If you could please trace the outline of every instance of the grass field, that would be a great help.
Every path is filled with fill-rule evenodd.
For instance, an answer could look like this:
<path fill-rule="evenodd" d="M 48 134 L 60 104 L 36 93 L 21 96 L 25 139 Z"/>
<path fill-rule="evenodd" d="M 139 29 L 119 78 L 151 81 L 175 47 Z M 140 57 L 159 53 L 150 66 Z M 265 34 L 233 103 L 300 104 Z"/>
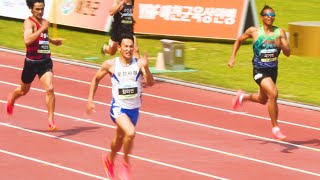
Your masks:
<path fill-rule="evenodd" d="M 186 40 L 181 39 L 185 44 L 185 66 L 197 70 L 193 72 L 173 73 L 157 74 L 157 76 L 162 76 L 217 87 L 234 90 L 241 89 L 250 92 L 256 92 L 258 87 L 252 79 L 252 67 L 251 63 L 252 55 L 252 45 L 250 41 L 242 45 L 237 55 L 237 61 L 234 69 L 229 69 L 227 65 L 234 42 L 224 42 L 209 40 L 190 39 Z M 320 102 L 320 57 L 302 57 L 293 55 L 288 58 L 280 54 L 279 63 L 279 72 L 278 81 L 279 97 L 286 100 L 319 106 Z M 86 32 L 75 29 L 66 29 L 59 27 L 59 37 L 65 38 L 63 46 L 59 47 L 51 46 L 53 56 L 90 62 L 100 64 L 103 60 L 111 58 L 110 56 L 104 56 L 100 55 L 100 46 L 110 38 L 103 33 L 95 33 L 91 31 Z M 274 25 L 281 27 L 287 30 L 288 23 L 298 21 L 319 21 L 320 17 L 318 0 L 293 1 L 289 0 L 270 0 L 264 1 L 256 0 L 257 11 L 260 11 L 265 2 L 269 5 L 274 8 L 277 15 Z M 22 22 L 0 18 L 0 46 L 25 51 L 22 34 Z M 151 66 L 154 66 L 157 54 L 162 51 L 161 44 L 159 40 L 166 37 L 152 37 L 144 35 L 138 35 L 138 41 L 141 52 L 147 51 L 151 60 Z"/>

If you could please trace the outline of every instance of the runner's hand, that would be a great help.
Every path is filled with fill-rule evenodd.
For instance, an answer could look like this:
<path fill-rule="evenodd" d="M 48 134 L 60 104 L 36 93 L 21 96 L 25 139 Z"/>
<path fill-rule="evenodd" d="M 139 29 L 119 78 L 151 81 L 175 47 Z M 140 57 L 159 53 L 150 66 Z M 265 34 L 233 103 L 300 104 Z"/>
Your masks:
<path fill-rule="evenodd" d="M 141 63 L 143 67 L 148 67 L 148 61 L 149 63 L 148 56 L 148 55 L 145 51 L 144 55 L 140 58 Z"/>
<path fill-rule="evenodd" d="M 51 39 L 51 41 L 50 42 L 55 45 L 58 46 L 62 45 L 62 39 L 56 38 L 58 39 Z"/>
<path fill-rule="evenodd" d="M 276 47 L 280 49 L 281 49 L 282 45 L 280 37 L 278 38 L 276 38 L 274 42 Z"/>
<path fill-rule="evenodd" d="M 42 21 L 41 28 L 43 31 L 48 29 L 50 25 L 50 22 L 44 19 Z"/>

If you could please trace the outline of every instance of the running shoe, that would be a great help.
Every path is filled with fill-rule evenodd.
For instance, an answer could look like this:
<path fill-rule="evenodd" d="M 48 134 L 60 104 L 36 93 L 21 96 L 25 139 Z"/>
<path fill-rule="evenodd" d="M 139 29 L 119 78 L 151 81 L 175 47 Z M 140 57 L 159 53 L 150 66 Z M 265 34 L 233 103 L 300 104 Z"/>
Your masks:
<path fill-rule="evenodd" d="M 103 156 L 102 159 L 102 161 L 104 169 L 105 172 L 108 177 L 109 178 L 111 179 L 109 180 L 115 180 L 114 173 L 114 164 L 109 162 L 109 159 L 108 161 L 107 156 Z"/>
<path fill-rule="evenodd" d="M 57 128 L 54 121 L 53 120 L 53 124 L 48 123 L 50 124 L 48 124 L 48 129 L 49 131 L 53 131 L 57 130 Z"/>
<path fill-rule="evenodd" d="M 273 137 L 276 139 L 281 140 L 281 141 L 286 139 L 287 137 L 283 134 L 282 134 L 280 130 L 276 130 L 278 131 L 273 132 Z"/>
<path fill-rule="evenodd" d="M 6 110 L 8 115 L 12 115 L 13 113 L 14 104 L 11 103 L 12 95 L 13 94 L 10 94 L 7 99 L 7 101 Z"/>
<path fill-rule="evenodd" d="M 242 101 L 242 97 L 244 94 L 244 92 L 240 90 L 238 92 L 237 90 L 236 98 L 235 96 L 232 102 L 232 106 L 233 110 L 237 109 L 239 106 L 240 104 L 241 106 Z"/>
<path fill-rule="evenodd" d="M 122 180 L 132 180 L 131 176 L 130 165 L 126 164 L 123 162 L 122 161 L 122 166 L 121 166 L 119 178 Z"/>

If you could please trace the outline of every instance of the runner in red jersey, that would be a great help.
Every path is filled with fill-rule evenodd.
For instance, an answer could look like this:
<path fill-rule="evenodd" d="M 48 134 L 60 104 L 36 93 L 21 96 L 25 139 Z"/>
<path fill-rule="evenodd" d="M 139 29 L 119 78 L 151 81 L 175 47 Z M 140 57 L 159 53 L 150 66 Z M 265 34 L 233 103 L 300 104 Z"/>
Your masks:
<path fill-rule="evenodd" d="M 62 44 L 62 41 L 57 39 L 49 39 L 48 32 L 49 22 L 42 18 L 44 13 L 44 9 L 45 5 L 44 0 L 26 0 L 27 4 L 30 10 L 31 10 L 32 16 L 27 18 L 24 22 L 23 28 L 24 32 L 24 41 L 26 45 L 26 57 L 24 62 L 24 66 L 21 77 L 21 85 L 17 88 L 11 93 L 9 95 L 7 103 L 7 113 L 11 115 L 13 111 L 15 101 L 20 97 L 25 95 L 29 92 L 32 82 L 37 74 L 40 80 L 40 81 L 46 92 L 46 103 L 48 110 L 48 122 L 49 130 L 56 130 L 56 126 L 54 120 L 55 97 L 53 83 L 53 72 L 52 68 L 53 64 L 51 58 L 49 43 L 51 43 L 58 46 Z"/>

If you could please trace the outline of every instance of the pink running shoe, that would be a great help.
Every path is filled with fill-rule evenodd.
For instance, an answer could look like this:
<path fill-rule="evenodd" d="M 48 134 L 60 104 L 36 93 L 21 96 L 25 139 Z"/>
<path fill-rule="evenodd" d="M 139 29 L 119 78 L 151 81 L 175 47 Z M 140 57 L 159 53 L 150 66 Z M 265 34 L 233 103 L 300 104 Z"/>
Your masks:
<path fill-rule="evenodd" d="M 280 130 L 273 132 L 273 136 L 274 138 L 282 141 L 286 139 L 287 137 L 283 134 L 282 134 Z"/>
<path fill-rule="evenodd" d="M 8 96 L 6 108 L 7 112 L 8 115 L 12 115 L 13 113 L 14 104 L 11 103 L 12 95 L 11 94 Z"/>
<path fill-rule="evenodd" d="M 131 176 L 130 165 L 128 165 L 123 162 L 122 161 L 121 171 L 119 177 L 121 180 L 132 180 Z"/>
<path fill-rule="evenodd" d="M 111 179 L 109 180 L 115 180 L 114 173 L 114 164 L 109 162 L 109 159 L 108 161 L 107 156 L 103 156 L 102 159 L 102 161 L 104 169 L 105 172 L 108 177 L 109 178 Z"/>
<path fill-rule="evenodd" d="M 238 92 L 237 90 L 236 98 L 235 96 L 232 102 L 232 106 L 233 110 L 237 109 L 240 104 L 241 106 L 242 101 L 242 97 L 244 94 L 244 92 L 240 90 Z"/>

